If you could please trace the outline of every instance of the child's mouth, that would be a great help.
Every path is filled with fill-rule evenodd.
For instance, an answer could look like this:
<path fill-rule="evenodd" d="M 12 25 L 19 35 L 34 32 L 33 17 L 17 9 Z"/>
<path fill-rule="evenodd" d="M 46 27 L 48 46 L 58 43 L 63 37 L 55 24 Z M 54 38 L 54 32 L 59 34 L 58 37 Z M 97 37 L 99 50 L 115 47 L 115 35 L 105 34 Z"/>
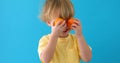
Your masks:
<path fill-rule="evenodd" d="M 66 30 L 67 31 L 62 31 L 65 33 L 68 31 Z"/>
<path fill-rule="evenodd" d="M 65 33 L 70 29 L 65 29 L 67 30 L 63 31 Z"/>

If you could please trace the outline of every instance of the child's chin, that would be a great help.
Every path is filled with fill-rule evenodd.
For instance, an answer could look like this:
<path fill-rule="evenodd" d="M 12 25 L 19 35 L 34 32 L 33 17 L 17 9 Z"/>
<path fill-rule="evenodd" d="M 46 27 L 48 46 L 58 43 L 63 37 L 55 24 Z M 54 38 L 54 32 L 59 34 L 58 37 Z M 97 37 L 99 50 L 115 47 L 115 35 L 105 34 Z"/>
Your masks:
<path fill-rule="evenodd" d="M 62 33 L 65 35 L 69 34 L 69 31 L 65 32 Z"/>
<path fill-rule="evenodd" d="M 63 35 L 67 35 L 69 33 L 63 33 Z"/>

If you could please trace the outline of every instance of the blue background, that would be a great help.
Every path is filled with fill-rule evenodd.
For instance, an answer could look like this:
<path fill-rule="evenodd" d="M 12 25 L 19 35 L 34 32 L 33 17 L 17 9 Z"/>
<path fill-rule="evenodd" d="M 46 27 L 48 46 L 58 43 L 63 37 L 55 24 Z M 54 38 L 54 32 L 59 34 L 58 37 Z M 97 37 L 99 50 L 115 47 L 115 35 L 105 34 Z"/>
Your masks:
<path fill-rule="evenodd" d="M 50 27 L 49 27 L 43 22 L 38 18 L 40 12 L 45 0 L 0 0 L 0 63 L 40 63 L 37 50 L 38 44 L 39 39 L 44 35 L 50 33 Z M 120 63 L 120 20 L 120 0 L 72 0 L 73 3 L 75 8 L 75 17 L 81 20 L 83 30 L 83 34 L 88 44 L 92 47 L 92 51 L 93 55 L 92 60 L 88 63 Z M 83 63 L 86 63 L 82 61 L 80 61 Z M 74 33 L 74 31 L 70 32 L 73 33 Z"/>

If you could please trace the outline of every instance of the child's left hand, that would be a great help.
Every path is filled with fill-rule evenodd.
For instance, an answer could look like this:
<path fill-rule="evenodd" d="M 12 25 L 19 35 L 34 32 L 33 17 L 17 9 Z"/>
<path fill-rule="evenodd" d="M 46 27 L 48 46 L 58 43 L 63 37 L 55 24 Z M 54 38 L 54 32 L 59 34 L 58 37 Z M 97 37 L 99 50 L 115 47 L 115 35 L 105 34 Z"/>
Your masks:
<path fill-rule="evenodd" d="M 80 20 L 76 19 L 74 21 L 74 25 L 73 23 L 71 27 L 74 31 L 75 29 L 76 35 L 77 36 L 81 36 L 82 34 L 82 28 L 80 22 Z"/>

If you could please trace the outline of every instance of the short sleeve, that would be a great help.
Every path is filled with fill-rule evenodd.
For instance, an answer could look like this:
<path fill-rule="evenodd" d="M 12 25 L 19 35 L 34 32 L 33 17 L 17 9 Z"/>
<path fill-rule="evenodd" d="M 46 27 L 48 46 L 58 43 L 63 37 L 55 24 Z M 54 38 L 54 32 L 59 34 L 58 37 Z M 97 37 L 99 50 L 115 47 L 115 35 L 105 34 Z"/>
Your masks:
<path fill-rule="evenodd" d="M 38 50 L 39 58 L 42 52 L 46 46 L 48 42 L 48 38 L 45 36 L 43 36 L 39 41 Z"/>
<path fill-rule="evenodd" d="M 78 41 L 76 36 L 74 35 L 76 34 L 71 35 L 73 36 L 74 44 L 75 42 L 78 53 L 78 54 L 80 58 L 80 50 L 78 46 Z M 88 45 L 90 49 L 91 51 L 92 49 L 90 45 Z"/>
<path fill-rule="evenodd" d="M 79 51 L 78 45 L 77 38 L 75 34 L 72 34 L 72 38 L 74 42 L 75 46 L 76 51 L 77 49 L 77 53 L 79 56 L 80 59 L 80 53 L 79 55 L 80 49 Z"/>

